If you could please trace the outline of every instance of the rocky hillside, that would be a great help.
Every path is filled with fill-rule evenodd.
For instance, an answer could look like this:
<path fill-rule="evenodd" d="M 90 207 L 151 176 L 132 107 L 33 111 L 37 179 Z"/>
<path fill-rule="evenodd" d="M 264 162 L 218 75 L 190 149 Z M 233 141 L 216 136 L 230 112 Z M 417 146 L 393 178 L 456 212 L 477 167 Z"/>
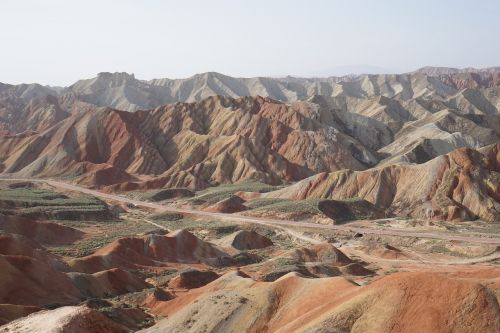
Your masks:
<path fill-rule="evenodd" d="M 314 118 L 318 110 L 315 105 L 304 102 L 288 105 L 262 98 L 241 98 L 236 100 L 222 97 L 211 97 L 200 102 L 169 105 L 149 111 L 130 113 L 107 109 L 74 114 L 43 132 L 1 137 L 0 144 L 4 158 L 1 162 L 3 172 L 42 176 L 57 175 L 68 175 L 78 176 L 80 181 L 89 184 L 108 185 L 154 177 L 159 186 L 185 186 L 200 188 L 213 184 L 253 179 L 269 183 L 278 183 L 283 180 L 295 181 L 322 171 L 332 171 L 346 168 L 360 170 L 378 162 L 375 154 L 355 139 Z"/>
<path fill-rule="evenodd" d="M 426 273 L 399 273 L 379 280 L 368 286 L 361 287 L 341 277 L 317 279 L 306 278 L 294 273 L 290 273 L 273 282 L 256 282 L 232 271 L 204 287 L 196 289 L 170 302 L 159 302 L 153 310 L 167 317 L 143 332 L 184 332 L 215 331 L 219 329 L 226 331 L 263 332 L 329 332 L 334 326 L 337 332 L 461 332 L 468 332 L 467 324 L 482 332 L 494 332 L 499 329 L 497 318 L 499 314 L 498 303 L 487 288 L 477 283 L 451 279 L 438 274 Z M 224 302 L 224 306 L 215 306 L 219 302 Z"/>
<path fill-rule="evenodd" d="M 474 193 L 484 193 L 473 199 L 471 194 L 445 195 L 457 203 L 434 203 L 421 209 L 443 216 L 480 217 L 489 220 L 497 219 L 497 213 L 490 211 L 498 205 L 498 169 L 473 152 L 500 142 L 500 99 L 499 72 L 494 68 L 482 70 L 450 70 L 425 68 L 416 72 L 398 75 L 367 75 L 325 79 L 269 78 L 237 79 L 214 73 L 200 74 L 188 79 L 141 81 L 126 73 L 104 73 L 93 79 L 80 81 L 67 88 L 57 89 L 35 85 L 0 85 L 0 172 L 32 177 L 63 177 L 85 185 L 103 187 L 111 191 L 171 187 L 186 187 L 196 190 L 220 184 L 251 180 L 272 184 L 296 182 L 315 175 L 316 179 L 339 177 L 349 180 L 332 182 L 355 189 L 346 192 L 395 212 L 415 213 L 411 206 L 418 202 L 431 202 L 434 195 L 430 190 L 417 202 L 406 197 L 400 203 L 396 194 L 404 197 L 400 184 L 423 178 L 432 187 L 456 188 L 455 177 L 442 178 L 456 153 L 445 156 L 458 148 L 469 148 L 466 159 L 471 167 L 458 166 L 487 176 L 479 187 L 474 187 Z M 403 174 L 387 181 L 394 189 L 382 195 L 365 188 L 372 180 L 393 173 Z M 338 184 L 318 197 L 341 197 Z M 480 180 L 464 171 L 471 184 L 479 184 Z M 469 207 L 469 202 L 481 202 L 481 208 Z M 357 186 L 358 176 L 370 180 Z M 150 110 L 128 112 L 145 108 Z M 322 180 L 321 187 L 329 183 Z"/>
<path fill-rule="evenodd" d="M 441 156 L 423 164 L 415 165 L 393 165 L 374 168 L 364 171 L 343 170 L 336 172 L 319 174 L 277 191 L 268 193 L 266 197 L 295 199 L 326 198 L 341 199 L 362 198 L 395 215 L 408 215 L 431 218 L 437 217 L 451 220 L 459 218 L 468 220 L 478 218 L 493 222 L 500 222 L 500 142 L 479 151 L 463 148 Z"/>
<path fill-rule="evenodd" d="M 455 95 L 463 89 L 490 89 L 500 86 L 500 67 L 480 69 L 461 69 L 434 67 L 425 67 L 414 72 L 403 74 L 351 75 L 342 77 L 310 78 L 285 77 L 281 78 L 256 77 L 252 78 L 236 78 L 213 72 L 201 73 L 185 79 L 154 79 L 149 81 L 137 79 L 133 74 L 100 72 L 95 78 L 80 80 L 65 88 L 46 87 L 36 84 L 9 85 L 0 83 L 0 110 L 13 107 L 21 109 L 32 99 L 45 97 L 49 95 L 59 96 L 67 106 L 77 100 L 81 103 L 87 103 L 101 107 L 109 107 L 129 111 L 144 110 L 175 102 L 193 102 L 200 101 L 208 97 L 217 95 L 235 98 L 246 96 L 262 96 L 285 102 L 303 100 L 316 95 L 335 97 L 341 96 L 359 98 L 367 98 L 379 96 L 404 100 L 433 97 L 443 98 Z"/>

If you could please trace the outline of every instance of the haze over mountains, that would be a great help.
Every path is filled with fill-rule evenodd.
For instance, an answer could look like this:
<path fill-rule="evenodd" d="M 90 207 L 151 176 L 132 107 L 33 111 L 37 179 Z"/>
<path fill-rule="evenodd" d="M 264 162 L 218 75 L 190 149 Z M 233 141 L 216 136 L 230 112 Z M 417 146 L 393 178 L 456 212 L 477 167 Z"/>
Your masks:
<path fill-rule="evenodd" d="M 105 106 L 127 111 L 152 108 L 165 104 L 177 102 L 195 102 L 210 96 L 218 95 L 230 97 L 255 96 L 269 97 L 276 100 L 287 102 L 302 100 L 315 95 L 335 96 L 342 95 L 353 97 L 368 97 L 378 95 L 393 97 L 400 95 L 404 99 L 421 97 L 427 94 L 426 88 L 440 95 L 448 95 L 452 92 L 463 88 L 492 87 L 498 86 L 500 67 L 493 67 L 481 69 L 467 68 L 461 69 L 442 67 L 424 67 L 413 72 L 404 74 L 348 75 L 339 77 L 313 78 L 286 77 L 280 78 L 261 77 L 247 78 L 237 78 L 214 72 L 201 73 L 185 79 L 162 79 L 144 80 L 136 79 L 133 74 L 100 72 L 95 78 L 80 80 L 66 88 L 43 86 L 36 84 L 24 84 L 16 85 L 0 84 L 0 90 L 4 99 L 8 95 L 13 98 L 19 98 L 24 101 L 49 94 L 62 96 L 73 95 L 82 101 L 99 106 Z M 442 83 L 448 86 L 443 88 Z"/>

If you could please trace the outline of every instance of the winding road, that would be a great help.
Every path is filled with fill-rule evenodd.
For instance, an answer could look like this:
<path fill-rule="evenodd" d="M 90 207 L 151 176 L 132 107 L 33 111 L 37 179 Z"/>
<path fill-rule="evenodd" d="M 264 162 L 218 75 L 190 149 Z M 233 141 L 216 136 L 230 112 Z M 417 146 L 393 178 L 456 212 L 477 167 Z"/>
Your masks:
<path fill-rule="evenodd" d="M 12 178 L 2 177 L 0 180 L 39 182 L 46 183 L 50 185 L 61 189 L 83 193 L 104 199 L 125 203 L 132 204 L 138 207 L 148 208 L 160 211 L 188 214 L 201 217 L 212 218 L 239 223 L 244 223 L 259 224 L 268 226 L 285 227 L 302 227 L 316 229 L 336 230 L 355 233 L 388 236 L 409 237 L 429 239 L 435 239 L 451 241 L 458 241 L 494 245 L 500 245 L 500 237 L 491 237 L 467 236 L 448 234 L 437 232 L 418 232 L 401 229 L 393 229 L 387 230 L 345 225 L 327 225 L 305 222 L 301 222 L 289 220 L 281 220 L 246 216 L 237 214 L 217 213 L 191 209 L 171 207 L 156 203 L 142 201 L 102 192 L 71 184 L 56 180 L 27 178 Z"/>

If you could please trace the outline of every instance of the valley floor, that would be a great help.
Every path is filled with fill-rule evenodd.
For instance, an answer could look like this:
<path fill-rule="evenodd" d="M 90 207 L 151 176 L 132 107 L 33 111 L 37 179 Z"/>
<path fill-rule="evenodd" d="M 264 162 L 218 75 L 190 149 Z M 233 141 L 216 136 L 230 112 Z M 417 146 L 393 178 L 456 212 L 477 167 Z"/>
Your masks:
<path fill-rule="evenodd" d="M 222 213 L 191 205 L 192 199 L 167 199 L 156 202 L 145 198 L 151 193 L 105 193 L 57 180 L 11 178 L 0 181 L 1 198 L 0 227 L 0 279 L 3 289 L 0 295 L 0 332 L 71 332 L 80 327 L 85 332 L 122 332 L 143 330 L 147 332 L 222 332 L 230 331 L 289 332 L 327 332 L 334 328 L 340 332 L 414 332 L 418 327 L 420 332 L 497 332 L 500 328 L 500 231 L 498 224 L 479 221 L 453 222 L 425 219 L 383 218 L 336 222 L 324 218 L 280 219 L 248 212 Z M 59 281 L 57 290 L 47 289 L 46 280 Z M 96 198 L 110 210 L 104 213 Z M 45 215 L 41 216 L 36 207 L 44 207 Z"/>

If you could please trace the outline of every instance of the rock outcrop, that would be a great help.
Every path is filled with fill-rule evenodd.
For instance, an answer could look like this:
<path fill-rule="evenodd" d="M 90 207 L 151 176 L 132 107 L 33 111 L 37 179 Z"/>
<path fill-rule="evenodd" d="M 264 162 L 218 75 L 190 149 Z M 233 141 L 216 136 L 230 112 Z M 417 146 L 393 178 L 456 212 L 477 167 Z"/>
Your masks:
<path fill-rule="evenodd" d="M 233 233 L 219 240 L 218 243 L 221 247 L 228 247 L 243 251 L 245 250 L 258 249 L 264 248 L 273 245 L 273 243 L 268 237 L 261 235 L 255 231 L 240 230 Z"/>
<path fill-rule="evenodd" d="M 479 218 L 492 222 L 500 222 L 500 185 L 499 178 L 500 144 L 498 143 L 478 151 L 462 148 L 419 165 L 395 165 L 380 167 L 358 172 L 347 170 L 330 173 L 322 173 L 275 192 L 268 193 L 267 197 L 295 199 L 300 200 L 310 198 L 325 198 L 340 199 L 361 198 L 392 214 L 429 218 L 460 219 L 470 219 Z"/>

